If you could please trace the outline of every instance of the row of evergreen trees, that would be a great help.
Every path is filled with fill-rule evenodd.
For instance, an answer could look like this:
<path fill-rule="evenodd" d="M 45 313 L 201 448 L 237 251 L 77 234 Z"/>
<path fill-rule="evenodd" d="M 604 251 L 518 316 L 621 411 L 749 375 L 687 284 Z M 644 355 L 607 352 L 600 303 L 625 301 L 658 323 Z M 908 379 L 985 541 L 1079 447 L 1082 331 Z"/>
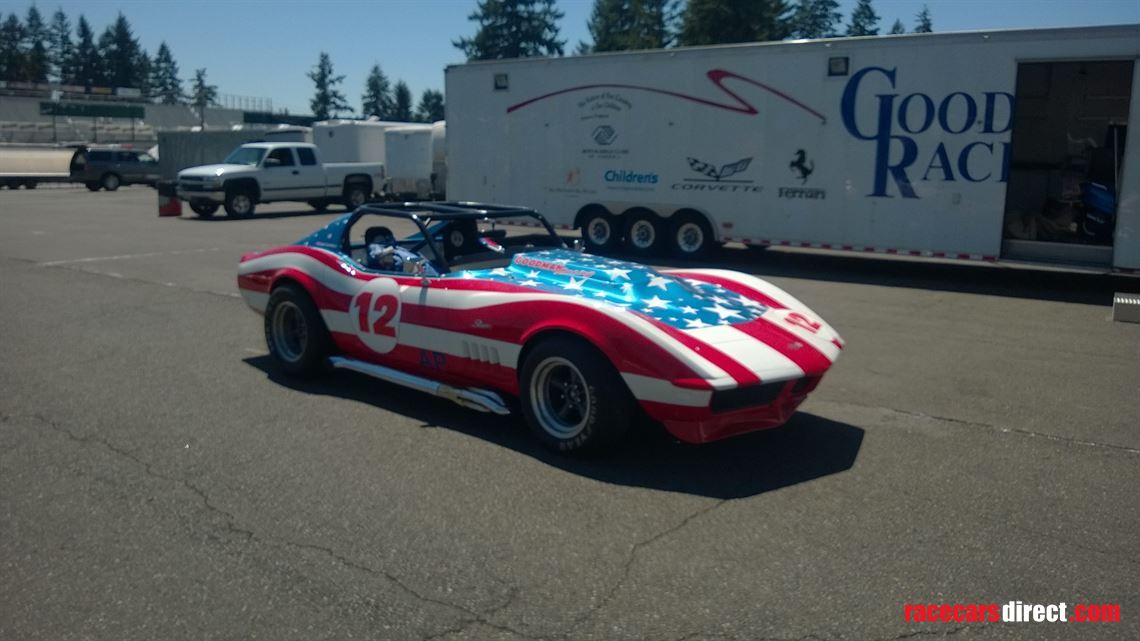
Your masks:
<path fill-rule="evenodd" d="M 360 112 L 362 118 L 376 116 L 379 120 L 428 123 L 444 119 L 444 97 L 442 92 L 428 89 L 423 92 L 419 103 L 413 111 L 411 90 L 401 79 L 392 85 L 378 64 L 373 64 L 366 80 Z M 340 88 L 345 76 L 334 73 L 330 55 L 321 51 L 317 66 L 306 75 L 315 83 L 315 93 L 310 103 L 313 114 L 319 120 L 337 117 L 340 112 L 354 112 Z"/>
<path fill-rule="evenodd" d="M 593 43 L 579 43 L 575 53 L 584 53 L 684 46 L 810 38 L 879 35 L 879 17 L 869 0 L 858 0 L 848 23 L 844 26 L 838 0 L 689 0 L 682 5 L 681 0 L 595 0 L 587 25 Z M 479 24 L 474 36 L 452 42 L 471 60 L 509 58 L 542 55 L 563 55 L 566 41 L 559 39 L 558 23 L 565 15 L 555 7 L 555 0 L 479 0 L 476 11 L 468 17 Z M 925 5 L 916 18 L 915 32 L 932 32 L 930 11 Z M 905 26 L 896 19 L 889 34 L 905 34 Z"/>

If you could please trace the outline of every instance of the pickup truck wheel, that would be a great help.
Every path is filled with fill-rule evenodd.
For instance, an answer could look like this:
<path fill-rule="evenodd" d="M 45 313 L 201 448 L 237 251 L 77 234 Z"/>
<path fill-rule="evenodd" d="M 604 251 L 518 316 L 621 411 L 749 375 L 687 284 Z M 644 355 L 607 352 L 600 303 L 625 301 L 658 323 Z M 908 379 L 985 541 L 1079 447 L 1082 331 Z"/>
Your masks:
<path fill-rule="evenodd" d="M 190 207 L 193 212 L 199 216 L 204 218 L 211 217 L 215 214 L 219 207 L 218 204 L 206 202 L 191 202 Z"/>
<path fill-rule="evenodd" d="M 234 189 L 226 192 L 224 207 L 228 216 L 235 218 L 245 218 L 253 215 L 255 207 L 254 199 L 248 191 L 241 189 Z"/>
<path fill-rule="evenodd" d="M 332 349 L 332 341 L 318 309 L 306 292 L 296 285 L 284 284 L 273 290 L 267 305 L 264 320 L 265 335 L 270 354 L 276 365 L 289 375 L 304 377 L 313 375 L 324 369 Z"/>
<path fill-rule="evenodd" d="M 95 192 L 99 191 L 102 187 L 101 183 L 94 181 L 90 181 L 85 183 L 86 188 L 90 191 Z"/>
<path fill-rule="evenodd" d="M 345 186 L 343 197 L 343 203 L 348 210 L 354 210 L 367 202 L 368 196 L 368 189 L 363 183 L 351 183 Z"/>
<path fill-rule="evenodd" d="M 636 415 L 636 402 L 618 373 L 608 360 L 591 345 L 580 339 L 568 336 L 556 336 L 542 340 L 527 353 L 520 374 L 521 409 L 527 424 L 543 445 L 557 452 L 570 453 L 598 449 L 619 441 L 625 434 Z"/>
<path fill-rule="evenodd" d="M 121 184 L 121 178 L 116 174 L 112 173 L 108 173 L 103 175 L 100 182 L 102 187 L 109 192 L 116 191 Z"/>

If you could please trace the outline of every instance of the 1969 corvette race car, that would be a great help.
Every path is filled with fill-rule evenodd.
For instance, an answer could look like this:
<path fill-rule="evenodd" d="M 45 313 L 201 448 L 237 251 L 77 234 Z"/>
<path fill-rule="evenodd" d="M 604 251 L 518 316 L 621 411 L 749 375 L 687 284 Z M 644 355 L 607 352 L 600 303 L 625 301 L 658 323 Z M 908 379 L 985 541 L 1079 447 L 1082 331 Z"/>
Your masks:
<path fill-rule="evenodd" d="M 363 206 L 291 245 L 242 256 L 237 283 L 246 302 L 262 315 L 271 358 L 288 374 L 315 374 L 329 364 L 441 396 L 470 408 L 502 414 L 510 412 L 506 398 L 516 398 L 528 426 L 546 446 L 566 452 L 597 447 L 619 438 L 640 412 L 663 424 L 677 439 L 698 443 L 783 424 L 818 383 L 844 346 L 837 333 L 798 300 L 768 282 L 742 273 L 711 269 L 656 270 L 648 266 L 593 256 L 569 248 L 541 215 L 530 209 L 470 203 L 411 203 Z M 398 241 L 387 225 L 411 226 L 419 231 Z"/>

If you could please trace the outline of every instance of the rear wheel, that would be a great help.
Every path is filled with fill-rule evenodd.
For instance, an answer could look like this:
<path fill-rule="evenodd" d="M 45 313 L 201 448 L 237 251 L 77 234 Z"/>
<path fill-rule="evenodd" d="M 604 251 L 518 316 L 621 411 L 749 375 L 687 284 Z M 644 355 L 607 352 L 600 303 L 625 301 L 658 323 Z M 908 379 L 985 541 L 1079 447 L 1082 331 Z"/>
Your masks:
<path fill-rule="evenodd" d="M 588 252 L 596 254 L 608 254 L 617 249 L 621 241 L 621 230 L 616 218 L 603 209 L 595 209 L 586 214 L 582 220 L 581 232 L 584 246 Z"/>
<path fill-rule="evenodd" d="M 219 207 L 216 203 L 204 202 L 195 202 L 191 201 L 190 206 L 191 210 L 200 217 L 211 217 L 215 214 Z"/>
<path fill-rule="evenodd" d="M 667 233 L 667 226 L 661 218 L 649 210 L 634 210 L 625 214 L 626 221 L 625 234 L 625 246 L 631 252 L 640 256 L 652 256 L 658 254 L 665 243 L 664 238 Z"/>
<path fill-rule="evenodd" d="M 112 173 L 108 173 L 103 175 L 100 182 L 103 189 L 109 192 L 115 191 L 121 186 L 121 178 L 116 174 Z"/>
<path fill-rule="evenodd" d="M 288 374 L 296 376 L 310 376 L 323 369 L 332 350 L 330 336 L 318 309 L 306 292 L 296 285 L 286 284 L 273 289 L 265 313 L 265 335 L 270 354 L 278 367 Z"/>
<path fill-rule="evenodd" d="M 255 207 L 254 199 L 251 193 L 247 189 L 241 188 L 234 188 L 226 192 L 224 207 L 228 216 L 236 218 L 245 218 L 253 215 Z"/>
<path fill-rule="evenodd" d="M 678 258 L 700 258 L 708 255 L 716 246 L 711 227 L 703 215 L 693 212 L 680 212 L 672 217 L 670 228 L 671 251 Z"/>
<path fill-rule="evenodd" d="M 529 427 L 544 446 L 559 452 L 570 453 L 601 448 L 621 440 L 636 416 L 636 402 L 613 366 L 596 348 L 580 339 L 568 336 L 556 336 L 544 339 L 528 352 L 520 372 L 521 409 Z"/>
<path fill-rule="evenodd" d="M 351 211 L 356 209 L 367 202 L 368 196 L 368 188 L 362 183 L 349 183 L 344 187 L 343 203 L 346 208 Z"/>
<path fill-rule="evenodd" d="M 328 202 L 324 200 L 308 200 L 308 205 L 317 212 L 323 212 L 327 210 L 328 206 Z"/>
<path fill-rule="evenodd" d="M 103 186 L 98 182 L 94 181 L 90 181 L 85 183 L 86 188 L 92 192 L 96 192 L 100 190 Z"/>

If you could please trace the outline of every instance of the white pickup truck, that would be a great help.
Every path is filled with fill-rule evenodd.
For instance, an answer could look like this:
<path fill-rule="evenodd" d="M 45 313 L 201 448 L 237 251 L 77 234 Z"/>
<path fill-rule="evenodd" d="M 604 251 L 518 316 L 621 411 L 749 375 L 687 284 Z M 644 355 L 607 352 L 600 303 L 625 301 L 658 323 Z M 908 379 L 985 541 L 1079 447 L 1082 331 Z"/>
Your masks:
<path fill-rule="evenodd" d="M 237 148 L 220 164 L 191 167 L 178 172 L 177 197 L 188 202 L 192 210 L 201 217 L 211 217 L 222 205 L 229 217 L 247 217 L 253 215 L 256 204 L 265 202 L 294 201 L 306 202 L 319 211 L 337 201 L 351 210 L 363 204 L 384 182 L 384 167 L 382 163 L 322 163 L 319 149 L 312 144 L 294 143 L 247 143 Z"/>

